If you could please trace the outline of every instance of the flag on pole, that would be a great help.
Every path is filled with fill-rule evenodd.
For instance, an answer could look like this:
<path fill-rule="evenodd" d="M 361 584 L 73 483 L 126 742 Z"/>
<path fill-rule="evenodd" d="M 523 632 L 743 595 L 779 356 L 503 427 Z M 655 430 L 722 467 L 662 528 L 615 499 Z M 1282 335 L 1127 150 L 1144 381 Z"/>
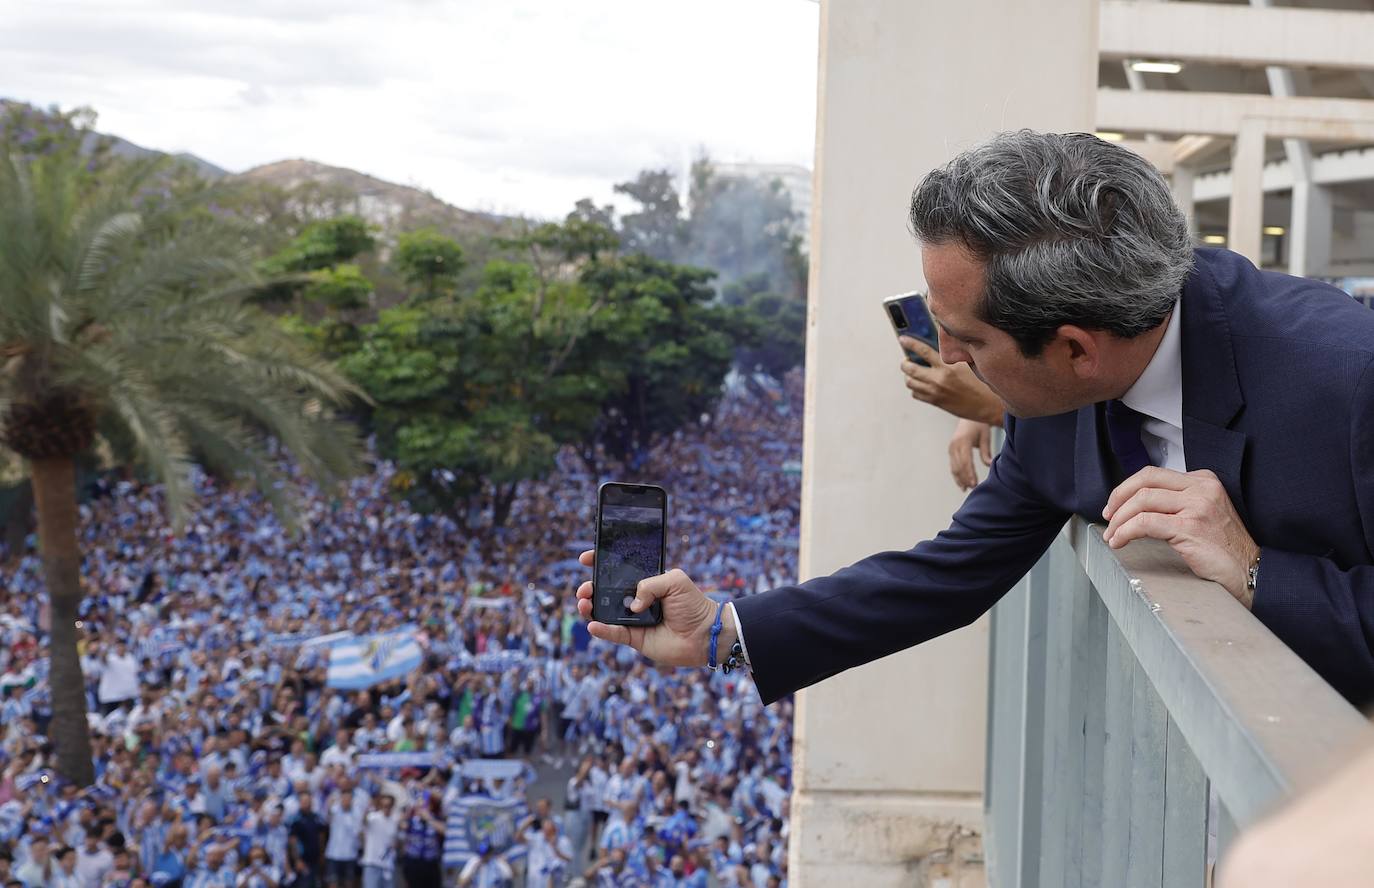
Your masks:
<path fill-rule="evenodd" d="M 330 648 L 326 683 L 328 687 L 349 690 L 357 690 L 405 676 L 420 666 L 423 655 L 413 626 L 397 631 L 337 642 Z"/>

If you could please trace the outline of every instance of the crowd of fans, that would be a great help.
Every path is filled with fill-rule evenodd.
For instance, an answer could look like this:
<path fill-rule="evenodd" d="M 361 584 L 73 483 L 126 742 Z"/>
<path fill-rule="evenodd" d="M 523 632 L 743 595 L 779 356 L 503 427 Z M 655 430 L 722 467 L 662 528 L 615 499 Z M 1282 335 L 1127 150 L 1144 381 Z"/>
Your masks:
<path fill-rule="evenodd" d="M 43 888 L 168 885 L 261 888 L 465 884 L 719 886 L 786 885 L 791 703 L 763 709 L 747 674 L 655 669 L 632 653 L 591 640 L 574 612 L 572 591 L 588 573 L 574 559 L 590 543 L 597 479 L 570 449 L 550 477 L 525 484 L 505 527 L 489 532 L 447 516 L 415 514 L 393 495 L 393 469 L 383 462 L 331 499 L 301 484 L 301 533 L 292 536 L 253 491 L 197 477 L 198 507 L 182 533 L 167 526 L 159 488 L 121 480 L 80 507 L 86 601 L 78 624 L 97 779 L 88 789 L 64 783 L 53 769 L 43 584 L 33 540 L 0 567 L 0 886 Z M 733 377 L 717 412 L 657 445 L 633 472 L 610 470 L 618 479 L 660 482 L 670 491 L 668 559 L 716 595 L 743 595 L 791 579 L 795 567 L 801 410 L 800 377 L 783 381 Z M 462 761 L 512 756 L 527 758 L 542 786 L 567 776 L 563 798 L 531 798 L 512 855 L 481 841 L 461 869 L 442 867 L 453 802 L 466 795 L 525 796 L 531 777 L 475 781 L 463 777 Z M 339 631 L 368 635 L 417 626 L 424 662 L 407 677 L 354 692 L 328 687 L 326 648 L 305 641 Z M 437 753 L 433 764 L 375 768 L 363 757 L 375 753 Z"/>

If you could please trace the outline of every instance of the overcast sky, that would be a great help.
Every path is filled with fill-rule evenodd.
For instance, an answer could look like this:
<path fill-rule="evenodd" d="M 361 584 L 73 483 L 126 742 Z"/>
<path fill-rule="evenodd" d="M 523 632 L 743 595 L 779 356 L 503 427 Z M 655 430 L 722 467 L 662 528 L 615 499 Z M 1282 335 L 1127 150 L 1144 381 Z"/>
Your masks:
<path fill-rule="evenodd" d="M 818 6 L 807 0 L 258 0 L 6 0 L 0 31 L 0 95 L 43 105 L 91 105 L 99 114 L 99 128 L 148 147 L 191 152 L 234 172 L 283 158 L 305 157 L 428 188 L 463 208 L 560 216 L 582 195 L 609 201 L 612 185 L 649 166 L 679 168 L 702 147 L 717 159 L 811 165 L 814 139 Z"/>

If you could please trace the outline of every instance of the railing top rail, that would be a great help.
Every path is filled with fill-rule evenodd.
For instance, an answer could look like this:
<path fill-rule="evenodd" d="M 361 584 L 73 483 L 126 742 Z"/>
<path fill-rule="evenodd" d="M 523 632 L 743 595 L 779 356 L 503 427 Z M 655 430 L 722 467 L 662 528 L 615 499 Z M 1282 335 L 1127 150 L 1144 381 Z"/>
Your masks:
<path fill-rule="evenodd" d="M 1138 541 L 1116 553 L 1102 540 L 1101 529 L 1074 518 L 1067 533 L 1089 579 L 1238 825 L 1244 826 L 1263 814 L 1279 798 L 1321 777 L 1355 748 L 1374 746 L 1374 726 L 1230 595 L 1213 583 L 1196 578 L 1164 542 Z"/>

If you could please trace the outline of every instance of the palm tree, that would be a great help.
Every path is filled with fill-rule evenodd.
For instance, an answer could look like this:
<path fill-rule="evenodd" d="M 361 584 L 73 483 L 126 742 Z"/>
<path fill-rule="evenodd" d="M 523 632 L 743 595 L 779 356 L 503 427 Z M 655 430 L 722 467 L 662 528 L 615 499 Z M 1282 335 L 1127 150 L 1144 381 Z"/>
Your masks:
<path fill-rule="evenodd" d="M 331 411 L 359 393 L 334 367 L 245 300 L 260 285 L 238 238 L 203 205 L 173 197 L 166 168 L 160 161 L 95 163 L 80 150 L 80 130 L 40 146 L 19 144 L 12 127 L 0 144 L 0 444 L 23 459 L 31 479 L 50 615 L 51 728 L 61 775 L 83 786 L 94 780 L 75 623 L 83 596 L 74 464 L 102 438 L 129 442 L 137 462 L 149 477 L 164 484 L 169 519 L 178 527 L 193 503 L 188 470 L 199 460 L 222 473 L 251 479 L 290 523 L 290 489 L 268 447 L 273 437 L 290 453 L 296 468 L 324 483 L 354 472 L 359 452 L 357 434 Z"/>

